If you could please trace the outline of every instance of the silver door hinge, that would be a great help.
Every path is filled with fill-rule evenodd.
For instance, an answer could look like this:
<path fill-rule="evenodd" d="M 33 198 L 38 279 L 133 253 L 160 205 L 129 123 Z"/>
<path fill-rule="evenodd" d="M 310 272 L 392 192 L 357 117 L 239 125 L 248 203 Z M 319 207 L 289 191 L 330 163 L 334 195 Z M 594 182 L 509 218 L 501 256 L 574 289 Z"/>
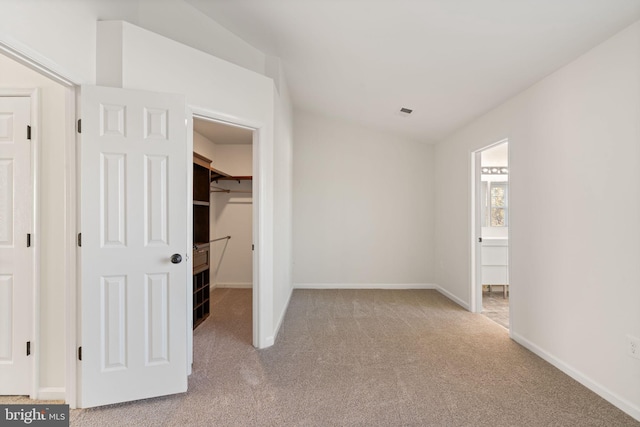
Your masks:
<path fill-rule="evenodd" d="M 27 140 L 31 140 L 31 126 L 29 125 L 27 125 Z"/>
<path fill-rule="evenodd" d="M 78 247 L 81 247 L 82 245 L 82 234 L 80 233 L 78 233 L 77 239 L 77 243 Z"/>
<path fill-rule="evenodd" d="M 29 232 L 27 235 L 27 247 L 31 247 L 31 235 Z"/>
<path fill-rule="evenodd" d="M 31 342 L 29 341 L 27 341 L 26 346 L 26 354 L 28 357 L 31 353 Z"/>
<path fill-rule="evenodd" d="M 77 122 L 77 132 L 80 133 L 81 133 L 81 119 L 78 119 Z"/>

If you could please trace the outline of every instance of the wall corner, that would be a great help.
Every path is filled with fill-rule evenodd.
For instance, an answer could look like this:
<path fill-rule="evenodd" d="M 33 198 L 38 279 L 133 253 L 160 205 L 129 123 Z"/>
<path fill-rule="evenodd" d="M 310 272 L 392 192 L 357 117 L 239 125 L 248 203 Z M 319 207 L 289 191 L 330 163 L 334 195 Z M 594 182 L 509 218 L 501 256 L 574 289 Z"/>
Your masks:
<path fill-rule="evenodd" d="M 97 21 L 97 27 L 96 50 L 96 85 L 123 88 L 123 21 Z"/>

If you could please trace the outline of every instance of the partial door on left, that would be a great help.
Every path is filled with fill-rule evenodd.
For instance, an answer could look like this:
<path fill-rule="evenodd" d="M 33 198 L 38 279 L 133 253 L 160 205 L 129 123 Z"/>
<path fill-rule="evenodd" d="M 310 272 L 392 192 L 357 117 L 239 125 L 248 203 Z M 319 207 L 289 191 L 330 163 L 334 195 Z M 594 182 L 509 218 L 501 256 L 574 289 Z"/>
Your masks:
<path fill-rule="evenodd" d="M 32 338 L 33 300 L 33 205 L 32 141 L 28 137 L 30 118 L 30 97 L 0 97 L 0 395 L 29 395 L 31 391 L 32 369 L 29 352 Z"/>

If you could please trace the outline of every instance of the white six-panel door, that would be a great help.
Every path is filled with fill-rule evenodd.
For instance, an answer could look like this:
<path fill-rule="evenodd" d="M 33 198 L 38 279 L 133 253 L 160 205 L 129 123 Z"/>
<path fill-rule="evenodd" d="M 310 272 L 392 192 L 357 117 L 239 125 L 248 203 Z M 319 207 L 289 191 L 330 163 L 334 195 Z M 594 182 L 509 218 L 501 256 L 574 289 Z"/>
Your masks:
<path fill-rule="evenodd" d="M 79 407 L 90 407 L 182 392 L 187 390 L 187 286 L 191 284 L 187 280 L 187 180 L 190 159 L 187 154 L 184 96 L 90 86 L 85 86 L 81 91 L 82 123 L 80 148 L 81 188 L 81 245 L 80 249 L 81 305 L 81 346 Z M 171 263 L 174 253 L 184 258 L 181 263 Z"/>
<path fill-rule="evenodd" d="M 30 122 L 30 97 L 0 97 L 0 394 L 30 395 L 31 391 L 32 367 L 26 351 L 27 342 L 31 340 L 33 312 L 33 247 L 28 247 L 27 235 L 32 233 L 33 215 L 33 186 L 31 162 L 31 141 L 27 139 L 27 127 Z"/>

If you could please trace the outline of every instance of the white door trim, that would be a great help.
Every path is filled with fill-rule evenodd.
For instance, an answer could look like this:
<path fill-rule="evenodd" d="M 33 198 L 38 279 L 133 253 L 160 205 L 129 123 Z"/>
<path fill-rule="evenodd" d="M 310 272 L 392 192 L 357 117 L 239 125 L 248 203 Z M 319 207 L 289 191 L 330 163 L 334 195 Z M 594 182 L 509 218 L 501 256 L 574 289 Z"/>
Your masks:
<path fill-rule="evenodd" d="M 269 270 L 264 264 L 266 260 L 263 255 L 267 249 L 268 239 L 264 234 L 268 219 L 266 211 L 266 204 L 267 196 L 264 183 L 266 179 L 264 164 L 267 157 L 263 141 L 265 141 L 265 125 L 248 119 L 198 107 L 188 107 L 191 109 L 190 120 L 195 117 L 201 119 L 220 122 L 231 126 L 242 127 L 253 130 L 253 215 L 253 241 L 255 248 L 253 255 L 253 293 L 252 297 L 253 305 L 253 323 L 252 327 L 253 335 L 253 346 L 257 348 L 263 348 L 273 344 L 269 338 L 265 336 L 270 327 L 266 322 L 268 312 L 271 308 L 266 297 L 272 291 L 266 287 L 271 283 L 267 275 Z M 192 361 L 192 346 L 190 342 L 189 347 L 190 356 L 188 360 Z"/>
<path fill-rule="evenodd" d="M 27 47 L 23 46 L 18 47 L 13 43 L 0 39 L 0 52 L 20 63 L 48 78 L 66 87 L 74 87 L 78 84 L 74 80 L 66 77 L 69 73 L 61 73 L 55 70 L 58 66 Z"/>
<path fill-rule="evenodd" d="M 509 142 L 507 137 L 496 142 L 470 152 L 470 182 L 471 188 L 470 193 L 471 197 L 470 208 L 470 277 L 469 294 L 471 303 L 470 307 L 470 311 L 474 313 L 480 313 L 482 310 L 482 279 L 481 246 L 478 239 L 481 235 L 481 210 L 478 202 L 480 193 L 481 179 L 480 169 L 481 163 L 481 153 L 486 150 L 491 148 Z M 510 226 L 508 232 L 509 238 L 511 231 Z M 511 250 L 511 245 L 509 245 L 509 253 Z M 508 274 L 510 273 L 510 268 L 508 268 Z M 508 156 L 510 157 L 510 150 Z"/>
<path fill-rule="evenodd" d="M 0 53 L 22 64 L 48 78 L 66 87 L 66 107 L 65 122 L 66 131 L 65 166 L 65 198 L 64 202 L 65 216 L 65 250 L 66 314 L 65 324 L 66 344 L 65 388 L 58 391 L 64 395 L 65 400 L 72 408 L 76 408 L 76 364 L 77 320 L 76 259 L 77 253 L 75 244 L 77 225 L 76 144 L 76 134 L 75 129 L 77 80 L 66 77 L 71 73 L 57 71 L 60 67 L 25 46 L 15 46 L 15 42 L 9 42 L 0 38 Z M 38 237 L 40 220 L 38 215 L 40 195 L 39 154 L 40 136 L 39 131 L 40 127 L 39 104 L 32 103 L 32 123 L 36 124 L 34 147 L 38 147 L 34 156 L 34 170 L 36 174 L 34 193 L 35 202 L 34 207 L 35 213 L 34 232 Z M 39 309 L 40 305 L 39 256 L 39 238 L 34 238 L 35 251 L 34 258 L 36 275 L 34 279 L 34 307 L 35 311 L 34 326 L 34 340 L 39 341 Z M 50 389 L 44 390 L 48 396 L 44 396 L 39 384 L 39 368 L 40 362 L 39 349 L 34 348 L 34 374 L 32 398 L 61 398 L 60 395 L 51 395 Z"/>
<path fill-rule="evenodd" d="M 471 268 L 470 309 L 472 313 L 479 313 L 482 311 L 481 258 L 481 244 L 479 244 L 479 238 L 481 235 L 481 213 L 479 203 L 481 187 L 480 186 L 480 172 L 481 150 L 471 152 L 471 193 L 471 231 L 470 238 Z"/>
<path fill-rule="evenodd" d="M 66 122 L 65 126 L 68 131 L 66 137 L 65 162 L 66 166 L 65 185 L 65 249 L 66 254 L 65 277 L 67 282 L 65 302 L 67 306 L 65 322 L 66 330 L 65 402 L 72 408 L 77 408 L 78 374 L 77 343 L 80 336 L 78 302 L 78 270 L 79 266 L 78 257 L 77 239 L 79 212 L 80 207 L 78 203 L 80 190 L 77 179 L 78 167 L 78 147 L 80 136 L 77 132 L 77 119 L 79 115 L 79 86 L 74 86 L 67 89 L 66 111 L 65 118 Z"/>

